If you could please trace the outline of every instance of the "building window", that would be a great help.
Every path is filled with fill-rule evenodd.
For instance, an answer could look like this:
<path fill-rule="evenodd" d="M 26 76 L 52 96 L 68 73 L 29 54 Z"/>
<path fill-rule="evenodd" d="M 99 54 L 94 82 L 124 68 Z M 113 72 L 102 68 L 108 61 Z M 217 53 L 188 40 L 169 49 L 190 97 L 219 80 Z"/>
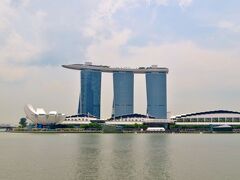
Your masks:
<path fill-rule="evenodd" d="M 190 122 L 190 118 L 185 118 L 184 121 L 186 122 Z"/>
<path fill-rule="evenodd" d="M 219 122 L 225 122 L 225 118 L 219 118 Z"/>
<path fill-rule="evenodd" d="M 232 122 L 232 118 L 228 118 L 230 117 L 226 118 L 226 122 Z"/>
<path fill-rule="evenodd" d="M 197 122 L 197 118 L 191 118 L 191 122 Z"/>
<path fill-rule="evenodd" d="M 212 122 L 218 122 L 218 118 L 212 118 Z"/>
<path fill-rule="evenodd" d="M 205 118 L 205 122 L 211 122 L 211 118 Z"/>
<path fill-rule="evenodd" d="M 204 122 L 204 118 L 198 118 L 198 122 Z"/>
<path fill-rule="evenodd" d="M 234 122 L 239 122 L 239 118 L 234 118 Z"/>

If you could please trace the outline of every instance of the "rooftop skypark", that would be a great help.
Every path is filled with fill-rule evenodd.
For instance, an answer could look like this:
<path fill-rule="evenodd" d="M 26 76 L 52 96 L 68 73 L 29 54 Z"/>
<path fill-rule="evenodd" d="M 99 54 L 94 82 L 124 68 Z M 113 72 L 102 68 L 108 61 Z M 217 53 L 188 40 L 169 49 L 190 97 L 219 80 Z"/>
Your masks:
<path fill-rule="evenodd" d="M 141 74 L 141 73 L 154 72 L 161 72 L 168 73 L 168 68 L 162 67 L 158 67 L 157 65 L 153 65 L 149 67 L 130 68 L 126 67 L 113 67 L 101 65 L 94 65 L 90 62 L 86 62 L 85 64 L 80 64 L 62 65 L 65 68 L 77 70 L 87 70 L 85 69 L 94 70 L 98 70 L 102 72 L 108 72 L 110 73 L 122 71 L 125 72 L 131 72 Z"/>

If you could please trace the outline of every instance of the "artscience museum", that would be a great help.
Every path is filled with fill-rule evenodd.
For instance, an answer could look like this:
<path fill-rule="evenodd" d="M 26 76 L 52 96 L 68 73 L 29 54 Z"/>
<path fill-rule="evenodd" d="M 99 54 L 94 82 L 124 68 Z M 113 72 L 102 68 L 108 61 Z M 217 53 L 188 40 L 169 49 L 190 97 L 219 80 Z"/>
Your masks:
<path fill-rule="evenodd" d="M 51 111 L 48 113 L 46 113 L 44 109 L 40 108 L 38 108 L 35 110 L 32 105 L 27 105 L 24 107 L 25 115 L 26 113 L 26 118 L 30 120 L 36 125 L 47 125 L 58 124 L 64 121 L 66 117 L 66 115 L 64 114 L 58 113 L 55 111 Z"/>

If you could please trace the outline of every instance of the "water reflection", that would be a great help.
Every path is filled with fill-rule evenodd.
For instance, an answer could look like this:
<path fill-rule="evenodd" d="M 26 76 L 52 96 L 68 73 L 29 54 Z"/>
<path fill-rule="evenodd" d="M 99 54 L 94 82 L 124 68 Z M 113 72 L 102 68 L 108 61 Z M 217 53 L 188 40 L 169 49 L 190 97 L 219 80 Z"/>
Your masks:
<path fill-rule="evenodd" d="M 79 149 L 77 168 L 77 173 L 76 178 L 79 179 L 139 179 L 170 179 L 169 170 L 170 166 L 168 156 L 167 136 L 163 135 L 141 135 L 123 134 L 125 135 L 117 134 L 104 134 L 100 135 L 92 135 L 82 136 L 79 139 Z"/>
<path fill-rule="evenodd" d="M 74 178 L 79 179 L 97 179 L 98 175 L 100 170 L 99 170 L 101 165 L 100 161 L 100 154 L 101 148 L 99 145 L 101 141 L 99 140 L 101 136 L 93 134 L 90 134 L 88 135 L 79 136 L 78 143 L 78 151 L 76 177 Z"/>
<path fill-rule="evenodd" d="M 96 134 L 14 134 L 0 134 L 0 167 L 1 171 L 0 176 L 0 180 L 13 180 L 17 179 L 32 180 L 71 180 L 98 179 L 102 180 L 143 179 L 158 179 L 162 180 L 167 179 L 185 179 L 190 180 L 195 179 L 199 180 L 204 179 L 218 180 L 219 179 L 239 179 L 239 164 L 240 160 L 239 151 L 240 147 L 239 140 L 239 134 L 175 134 L 174 135 L 168 134 Z"/>

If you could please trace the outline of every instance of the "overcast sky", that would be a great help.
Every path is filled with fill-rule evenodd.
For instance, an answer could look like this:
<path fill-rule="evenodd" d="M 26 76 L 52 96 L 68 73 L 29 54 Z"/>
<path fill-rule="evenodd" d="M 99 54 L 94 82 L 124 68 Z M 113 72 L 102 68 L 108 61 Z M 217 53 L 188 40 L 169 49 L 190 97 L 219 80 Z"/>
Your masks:
<path fill-rule="evenodd" d="M 235 0 L 107 0 L 0 0 L 0 123 L 17 123 L 24 114 L 23 107 L 29 103 L 36 107 L 43 107 L 46 111 L 55 110 L 69 115 L 75 114 L 77 110 L 79 91 L 79 72 L 62 68 L 61 64 L 82 63 L 86 61 L 91 61 L 95 64 L 128 67 L 149 66 L 153 64 L 169 68 L 168 81 L 168 110 L 171 115 L 199 111 L 222 109 L 240 111 L 240 10 L 240 1 Z M 104 74 L 102 80 L 102 118 L 111 116 L 112 96 L 112 74 Z M 141 75 L 135 75 L 135 112 L 146 114 L 146 96 L 145 77 Z"/>

